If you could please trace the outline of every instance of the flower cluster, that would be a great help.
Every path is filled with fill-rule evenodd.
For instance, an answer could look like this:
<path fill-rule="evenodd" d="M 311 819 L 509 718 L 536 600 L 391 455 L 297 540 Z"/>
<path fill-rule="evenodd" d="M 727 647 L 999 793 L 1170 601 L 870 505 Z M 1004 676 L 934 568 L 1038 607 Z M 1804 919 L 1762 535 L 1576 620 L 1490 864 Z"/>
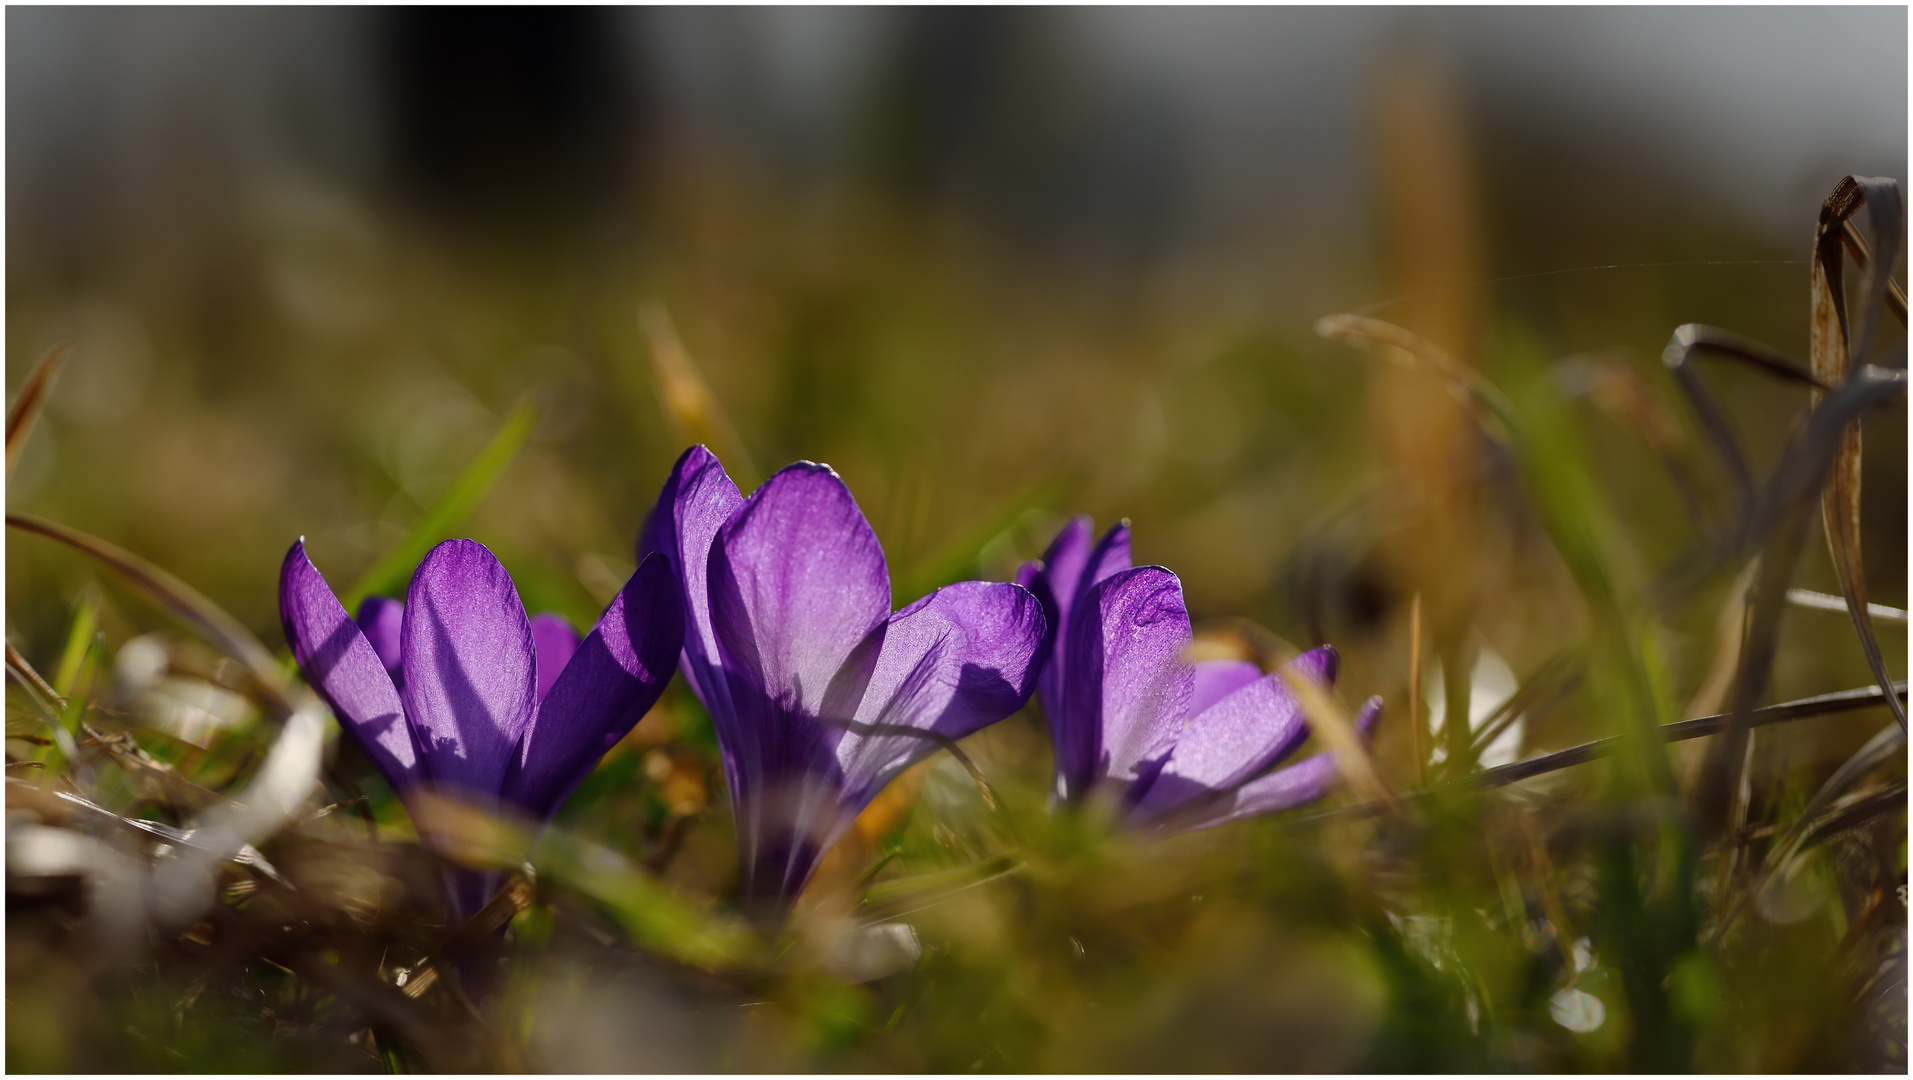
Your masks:
<path fill-rule="evenodd" d="M 544 821 L 655 701 L 676 666 L 713 719 L 739 839 L 742 907 L 772 925 L 783 919 L 832 844 L 887 782 L 913 763 L 1040 698 L 1054 741 L 1058 801 L 1077 804 L 1097 790 L 1117 802 L 1127 825 L 1150 829 L 1197 828 L 1302 804 L 1327 792 L 1336 770 L 1327 753 L 1275 770 L 1307 738 L 1307 723 L 1284 677 L 1241 661 L 1190 661 L 1191 626 L 1177 577 L 1159 566 L 1131 567 L 1126 522 L 1092 544 L 1089 518 L 1074 519 L 1014 583 L 971 581 L 945 586 L 893 612 L 887 564 L 874 532 L 841 478 L 826 466 L 799 461 L 744 497 L 709 450 L 693 446 L 674 465 L 639 541 L 640 566 L 583 641 L 559 616 L 527 617 L 509 576 L 488 550 L 470 539 L 443 542 L 418 567 L 404 603 L 373 597 L 352 620 L 296 542 L 281 577 L 281 616 L 296 659 L 356 742 L 404 799 L 427 784 L 481 805 L 509 804 Z M 448 880 L 448 907 L 456 919 L 475 912 L 496 882 L 469 872 Z M 1286 675 L 1333 686 L 1338 658 L 1326 645 L 1293 660 Z M 1356 719 L 1366 735 L 1380 713 L 1372 698 Z"/>

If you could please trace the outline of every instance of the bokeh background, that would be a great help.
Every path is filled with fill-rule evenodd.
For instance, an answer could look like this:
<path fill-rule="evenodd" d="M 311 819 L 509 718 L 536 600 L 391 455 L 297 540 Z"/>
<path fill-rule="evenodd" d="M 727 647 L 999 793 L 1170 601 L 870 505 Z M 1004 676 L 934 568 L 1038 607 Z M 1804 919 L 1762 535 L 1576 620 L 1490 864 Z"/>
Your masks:
<path fill-rule="evenodd" d="M 499 553 L 530 605 L 588 623 L 632 568 L 633 542 L 670 463 L 692 436 L 656 360 L 676 342 L 715 402 L 720 452 L 745 488 L 792 459 L 829 461 L 845 476 L 886 546 L 899 603 L 959 576 L 1007 577 L 1072 512 L 1133 519 L 1137 557 L 1178 571 L 1200 628 L 1344 648 L 1346 698 L 1403 697 L 1418 477 L 1414 386 L 1391 388 L 1374 361 L 1314 334 L 1318 317 L 1351 310 L 1406 323 L 1488 372 L 1572 356 L 1638 385 L 1685 428 L 1658 358 L 1676 324 L 1711 322 L 1806 359 L 1809 247 L 1819 202 L 1843 174 L 1906 176 L 1905 9 L 509 9 L 10 9 L 7 18 L 6 352 L 8 388 L 56 341 L 74 351 L 8 492 L 8 504 L 110 539 L 174 571 L 278 645 L 276 568 L 295 536 L 336 584 L 352 581 L 416 521 L 527 394 L 540 409 L 531 442 L 461 529 Z M 1696 533 L 1651 456 L 1617 427 L 1592 435 L 1600 477 L 1624 511 L 1638 581 L 1690 546 Z M 32 538 L 8 538 L 7 637 L 30 656 L 56 653 L 91 566 Z M 1905 604 L 1905 411 L 1867 420 L 1865 537 L 1874 600 Z M 1481 642 L 1525 674 L 1562 644 L 1544 602 L 1551 565 L 1512 557 L 1470 617 Z M 1869 682 L 1842 616 L 1795 615 L 1773 692 L 1794 696 Z M 1803 402 L 1797 389 L 1722 364 L 1707 373 L 1758 463 L 1771 464 Z M 1273 1058 L 1108 1057 L 1035 1038 L 987 1067 L 1267 1067 Z M 1664 657 L 1674 698 L 1693 696 L 1713 655 L 1713 599 L 1678 617 Z M 1314 946 L 1211 927 L 1177 963 L 1236 965 L 1231 939 L 1270 963 L 1331 964 Z M 130 592 L 107 592 L 109 643 L 155 623 Z M 1823 773 L 1865 739 L 1857 727 L 1791 749 Z M 1414 772 L 1398 727 L 1377 749 L 1386 774 L 1407 786 Z M 1042 774 L 1040 720 L 1000 747 Z M 1834 592 L 1825 547 L 1813 540 L 1799 583 Z M 1296 1067 L 1389 1062 L 1330 1046 Z M 882 1062 L 967 1068 L 951 1047 Z M 572 1066 L 589 1068 L 598 1044 L 553 1038 Z M 1269 1006 L 1307 1031 L 1307 1009 L 1286 999 Z M 1494 540 L 1522 553 L 1522 517 Z"/>

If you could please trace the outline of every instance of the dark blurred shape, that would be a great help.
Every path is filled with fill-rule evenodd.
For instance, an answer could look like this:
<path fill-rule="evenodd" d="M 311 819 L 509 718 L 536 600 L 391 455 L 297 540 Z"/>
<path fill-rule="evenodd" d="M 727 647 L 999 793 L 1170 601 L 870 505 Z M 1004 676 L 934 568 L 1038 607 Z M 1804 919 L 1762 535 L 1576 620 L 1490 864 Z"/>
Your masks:
<path fill-rule="evenodd" d="M 1038 110 L 1017 85 L 1016 76 L 1031 74 L 1017 54 L 1027 51 L 1033 16 L 1018 10 L 988 7 L 920 8 L 905 15 L 888 69 L 880 78 L 870 130 L 872 165 L 882 183 L 905 195 L 935 195 L 973 175 L 1005 169 L 1013 155 L 1014 134 L 1006 129 L 1011 115 L 1020 114 L 1027 124 Z"/>
<path fill-rule="evenodd" d="M 601 204 L 631 172 L 640 90 L 615 12 L 605 8 L 475 8 L 419 7 L 394 10 L 386 17 L 382 55 L 390 100 L 391 159 L 399 184 L 432 215 L 465 218 L 567 217 Z"/>
<path fill-rule="evenodd" d="M 986 219 L 1014 241 L 1083 250 L 1094 264 L 1114 259 L 1131 266 L 1157 253 L 1186 197 L 1186 139 L 1172 103 L 1156 92 L 1126 85 L 1099 87 L 1068 22 L 1045 11 L 989 7 L 935 7 L 901 12 L 891 54 L 879 70 L 866 106 L 862 165 L 881 187 L 903 200 L 949 201 Z"/>

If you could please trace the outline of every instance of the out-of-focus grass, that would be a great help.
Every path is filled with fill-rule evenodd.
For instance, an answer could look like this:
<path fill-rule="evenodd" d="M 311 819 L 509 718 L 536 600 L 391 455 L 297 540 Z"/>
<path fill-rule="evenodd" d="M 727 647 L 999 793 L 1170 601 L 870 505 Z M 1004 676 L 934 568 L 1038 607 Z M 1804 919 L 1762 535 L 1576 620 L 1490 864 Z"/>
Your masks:
<path fill-rule="evenodd" d="M 687 153 L 636 197 L 643 240 L 605 254 L 445 240 L 374 204 L 302 188 L 264 191 L 247 228 L 202 242 L 191 274 L 169 275 L 139 249 L 84 295 L 53 279 L 9 279 L 9 382 L 58 337 L 74 342 L 66 374 L 10 485 L 10 506 L 106 536 L 191 582 L 276 646 L 276 566 L 298 534 L 336 583 L 355 580 L 395 549 L 533 390 L 544 405 L 526 446 L 457 529 L 498 551 L 528 603 L 587 625 L 631 568 L 635 536 L 678 445 L 655 383 L 640 303 L 663 304 L 707 388 L 760 468 L 807 456 L 840 469 L 884 542 L 900 603 L 953 577 L 1004 577 L 1072 512 L 1133 519 L 1139 558 L 1179 572 L 1209 647 L 1266 658 L 1324 636 L 1344 651 L 1343 700 L 1388 699 L 1375 756 L 1392 791 L 1432 790 L 1394 814 L 1294 814 L 1171 839 L 1114 834 L 1097 816 L 1050 813 L 1048 740 L 1034 706 L 965 743 L 999 798 L 992 809 L 957 763 L 939 757 L 897 782 L 831 855 L 784 942 L 750 940 L 729 911 L 735 856 L 710 722 L 680 681 L 563 808 L 506 944 L 450 942 L 436 905 L 435 871 L 402 807 L 348 743 L 330 746 L 322 804 L 341 804 L 258 843 L 286 884 L 228 866 L 217 915 L 146 933 L 136 955 L 93 957 L 83 881 L 9 881 L 8 1067 L 24 1070 L 381 1068 L 1067 1070 L 1775 1070 L 1904 1067 L 1904 805 L 1821 839 L 1796 875 L 1715 934 L 1745 875 L 1828 775 L 1888 720 L 1881 708 L 1763 728 L 1754 739 L 1743 827 L 1719 841 L 1685 824 L 1691 765 L 1644 734 L 1684 715 L 1714 661 L 1729 572 L 1664 605 L 1656 574 L 1703 540 L 1656 456 L 1590 373 L 1633 388 L 1696 462 L 1699 435 L 1655 361 L 1675 323 L 1705 318 L 1805 355 L 1805 274 L 1776 267 L 1579 275 L 1485 287 L 1468 364 L 1507 394 L 1514 431 L 1445 426 L 1440 492 L 1415 488 L 1386 404 L 1391 366 L 1315 336 L 1276 272 L 1201 262 L 1095 289 L 1078 267 L 957 226 L 935 209 L 878 199 L 787 199 Z M 73 699 L 74 761 L 13 683 L 8 695 L 9 814 L 91 829 L 46 797 L 68 784 L 113 814 L 179 826 L 251 774 L 275 734 L 245 681 L 135 590 L 68 551 L 15 532 L 8 542 L 8 640 Z M 1630 752 L 1491 792 L 1470 790 L 1457 767 L 1415 763 L 1406 708 L 1410 597 L 1444 580 L 1457 594 L 1431 606 L 1428 661 L 1492 651 L 1524 682 L 1556 656 L 1573 657 L 1581 678 L 1519 729 L 1523 756 L 1615 734 L 1642 734 Z M 1867 419 L 1867 570 L 1877 600 L 1904 600 L 1904 410 Z M 1794 609 L 1785 619 L 1771 700 L 1866 685 L 1870 678 L 1841 615 Z M 1802 404 L 1799 392 L 1728 367 L 1707 374 L 1764 474 Z M 467 972 L 502 957 L 491 997 L 462 1002 L 444 978 L 414 998 L 394 988 L 461 951 Z M 1322 252 L 1321 274 L 1374 297 L 1388 290 L 1345 250 Z M 1434 526 L 1468 539 L 1427 568 L 1410 556 Z M 1816 533 L 1795 584 L 1837 592 Z M 1905 779 L 1897 756 L 1854 789 L 1876 795 Z M 151 841 L 119 829 L 110 842 L 143 861 L 159 857 Z M 1880 626 L 1890 658 L 1905 654 L 1904 627 Z"/>

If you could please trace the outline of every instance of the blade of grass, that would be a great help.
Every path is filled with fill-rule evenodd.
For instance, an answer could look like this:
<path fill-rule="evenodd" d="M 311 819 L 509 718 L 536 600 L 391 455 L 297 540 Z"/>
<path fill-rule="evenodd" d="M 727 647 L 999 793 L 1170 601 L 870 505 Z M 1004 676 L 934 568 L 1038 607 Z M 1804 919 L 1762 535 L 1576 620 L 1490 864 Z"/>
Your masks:
<path fill-rule="evenodd" d="M 1842 225 L 1842 239 L 1848 254 L 1861 269 L 1866 269 L 1871 257 L 1870 246 L 1849 217 Z M 1907 322 L 1907 294 L 1900 282 L 1889 277 L 1886 283 L 1887 287 L 1885 302 L 1887 310 L 1899 318 L 1904 327 Z"/>
<path fill-rule="evenodd" d="M 62 653 L 55 670 L 53 685 L 61 698 L 71 697 L 77 683 L 81 666 L 93 644 L 98 625 L 100 598 L 96 590 L 88 585 L 75 605 L 73 617 Z"/>
<path fill-rule="evenodd" d="M 1456 361 L 1437 345 L 1414 333 L 1392 323 L 1366 316 L 1345 313 L 1319 318 L 1313 327 L 1318 336 L 1358 347 L 1399 364 L 1423 364 L 1440 374 L 1463 396 L 1472 418 L 1483 431 L 1498 441 L 1506 442 L 1511 414 L 1509 404 L 1498 388 L 1474 371 Z M 1501 430 L 1487 422 L 1490 416 L 1501 423 Z"/>
<path fill-rule="evenodd" d="M 866 891 L 857 915 L 866 923 L 890 921 L 942 903 L 958 894 L 1020 872 L 1025 864 L 1015 856 L 1001 855 L 969 866 L 872 885 Z"/>
<path fill-rule="evenodd" d="M 6 642 L 5 650 L 7 668 L 18 680 L 38 697 L 36 704 L 48 710 L 55 718 L 67 705 L 64 695 L 59 694 L 16 649 L 11 642 Z"/>
<path fill-rule="evenodd" d="M 1784 874 L 1809 847 L 1806 841 L 1825 810 L 1865 775 L 1891 758 L 1902 755 L 1907 733 L 1901 727 L 1887 726 L 1838 768 L 1817 790 L 1781 837 L 1770 847 L 1751 884 L 1736 895 L 1723 913 L 1715 934 L 1725 934 L 1750 900 L 1761 894 L 1775 877 Z"/>
<path fill-rule="evenodd" d="M 406 534 L 350 587 L 340 599 L 347 610 L 353 612 L 367 595 L 393 594 L 400 590 L 429 549 L 456 528 L 486 495 L 529 438 L 540 412 L 535 396 L 527 395 L 515 405 L 493 436 L 439 498 L 432 504 Z"/>
<path fill-rule="evenodd" d="M 1773 349 L 1725 330 L 1692 322 L 1676 328 L 1662 354 L 1662 362 L 1700 420 L 1709 439 L 1734 480 L 1743 508 L 1753 499 L 1755 483 L 1744 452 L 1725 415 L 1699 379 L 1693 361 L 1703 355 L 1717 355 L 1736 360 L 1785 379 L 1822 389 L 1828 385 L 1813 371 L 1805 369 Z"/>
<path fill-rule="evenodd" d="M 1467 778 L 1468 783 L 1481 789 L 1494 789 L 1610 756 L 1620 750 L 1628 736 L 1612 736 L 1478 772 Z M 1750 728 L 1849 712 L 1882 705 L 1882 695 L 1877 687 L 1869 686 L 1791 701 L 1755 710 L 1747 717 Z M 1661 725 L 1656 731 L 1662 741 L 1670 743 L 1716 735 L 1724 730 L 1732 715 L 1723 713 Z M 1383 812 L 1387 807 L 1379 802 L 1365 802 L 1294 818 L 1297 825 L 1343 815 L 1369 816 Z M 1433 797 L 1433 792 L 1421 791 L 1402 796 L 1403 801 L 1419 801 Z M 1907 683 L 1895 683 L 1895 694 L 1903 700 L 1907 694 Z"/>
<path fill-rule="evenodd" d="M 188 624 L 197 628 L 229 655 L 245 664 L 255 681 L 281 711 L 282 716 L 290 716 L 300 705 L 290 696 L 290 684 L 285 671 L 251 632 L 224 610 L 190 586 L 154 564 L 115 545 L 65 525 L 26 515 L 9 513 L 6 519 L 8 526 L 52 539 L 67 545 L 107 565 Z"/>
<path fill-rule="evenodd" d="M 28 374 L 8 411 L 6 427 L 5 477 L 10 479 L 19 455 L 52 390 L 53 386 L 69 352 L 68 345 L 61 343 L 53 347 L 39 360 Z"/>
<path fill-rule="evenodd" d="M 1317 684 L 1285 667 L 1277 670 L 1299 702 L 1309 723 L 1311 733 L 1335 754 L 1337 768 L 1350 789 L 1363 799 L 1374 800 L 1392 809 L 1395 805 L 1394 797 L 1378 773 L 1372 759 L 1347 714 L 1335 700 Z"/>
<path fill-rule="evenodd" d="M 1845 613 L 1848 609 L 1844 598 L 1805 589 L 1794 588 L 1787 591 L 1787 599 L 1789 603 L 1799 607 L 1825 611 Z M 1904 626 L 1908 624 L 1909 615 L 1906 610 L 1870 602 L 1867 606 L 1867 613 L 1872 619 Z"/>
<path fill-rule="evenodd" d="M 1811 361 L 1816 375 L 1827 385 L 1838 385 L 1865 360 L 1875 335 L 1904 224 L 1904 210 L 1898 183 L 1887 178 L 1860 178 L 1844 177 L 1824 203 L 1816 228 L 1810 296 L 1812 306 Z M 1891 679 L 1868 614 L 1861 535 L 1861 428 L 1857 417 L 1845 426 L 1830 477 L 1821 493 L 1822 515 L 1829 552 L 1861 650 L 1877 682 L 1883 686 Z M 1843 278 L 1843 252 L 1854 245 L 1866 253 L 1856 261 L 1864 274 L 1859 290 L 1862 306 L 1857 333 L 1847 310 Z M 1853 234 L 1852 214 L 1865 205 L 1872 234 L 1870 245 Z M 1817 390 L 1812 397 L 1816 408 L 1824 403 L 1825 393 Z M 1905 726 L 1904 712 L 1896 710 L 1896 718 Z"/>
<path fill-rule="evenodd" d="M 551 826 L 539 836 L 533 823 L 511 818 L 500 810 L 488 811 L 426 792 L 414 798 L 411 808 L 421 835 L 428 835 L 451 857 L 463 863 L 511 869 L 533 866 L 537 882 L 561 887 L 600 902 L 614 914 L 640 946 L 686 964 L 706 970 L 718 970 L 746 963 L 757 953 L 757 939 L 740 921 L 702 910 L 617 853 Z"/>
<path fill-rule="evenodd" d="M 1473 735 L 1470 750 L 1471 763 L 1517 720 L 1525 717 L 1536 721 L 1576 687 L 1582 678 L 1579 664 L 1569 651 L 1562 651 L 1550 657 L 1499 706 L 1485 719 Z"/>

